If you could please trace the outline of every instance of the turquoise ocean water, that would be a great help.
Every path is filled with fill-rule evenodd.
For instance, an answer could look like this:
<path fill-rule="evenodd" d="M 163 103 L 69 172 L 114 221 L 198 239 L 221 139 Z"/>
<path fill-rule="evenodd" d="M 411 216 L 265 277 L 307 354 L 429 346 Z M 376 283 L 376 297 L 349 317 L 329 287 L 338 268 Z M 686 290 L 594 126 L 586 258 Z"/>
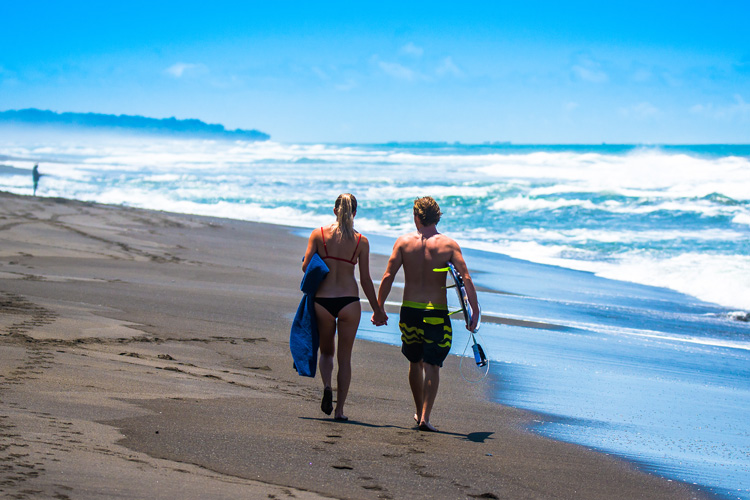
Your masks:
<path fill-rule="evenodd" d="M 67 134 L 44 137 L 15 133 L 0 134 L 0 190 L 30 195 L 30 169 L 37 160 L 43 174 L 38 194 L 131 206 L 283 224 L 307 229 L 331 221 L 332 202 L 340 192 L 353 192 L 361 203 L 355 226 L 372 238 L 374 250 L 388 254 L 395 235 L 412 230 L 411 203 L 416 196 L 435 196 L 445 213 L 440 229 L 462 243 L 477 281 L 491 291 L 479 295 L 485 314 L 554 324 L 554 330 L 484 324 L 481 331 L 492 365 L 496 400 L 542 413 L 534 431 L 624 456 L 664 476 L 697 484 L 731 498 L 750 498 L 750 424 L 745 416 L 750 402 L 750 146 L 657 146 L 605 145 L 587 146 L 419 144 L 344 145 L 259 143 Z M 362 329 L 361 337 L 396 343 L 399 335 L 390 327 L 380 330 Z M 454 353 L 461 354 L 465 340 L 457 334 Z"/>

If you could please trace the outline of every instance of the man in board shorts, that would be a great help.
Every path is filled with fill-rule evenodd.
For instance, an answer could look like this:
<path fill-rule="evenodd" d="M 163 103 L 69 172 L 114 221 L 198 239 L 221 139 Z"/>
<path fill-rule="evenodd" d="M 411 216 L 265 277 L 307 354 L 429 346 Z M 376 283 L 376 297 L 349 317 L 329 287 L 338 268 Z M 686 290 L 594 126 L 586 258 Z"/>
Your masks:
<path fill-rule="evenodd" d="M 470 304 L 473 310 L 478 310 L 476 291 L 459 246 L 454 240 L 438 232 L 436 226 L 442 214 L 436 201 L 429 196 L 415 200 L 413 208 L 416 231 L 399 237 L 394 246 L 379 288 L 378 301 L 382 308 L 390 292 L 397 272 L 403 265 L 404 271 L 404 291 L 399 323 L 402 342 L 402 352 L 410 362 L 409 381 L 416 408 L 415 419 L 421 431 L 437 431 L 430 421 L 430 414 L 437 394 L 439 383 L 439 369 L 450 351 L 452 332 L 448 314 L 446 290 L 446 272 L 433 270 L 447 267 L 447 262 L 452 262 L 458 272 L 462 275 Z M 469 329 L 474 330 L 479 317 L 474 317 Z"/>

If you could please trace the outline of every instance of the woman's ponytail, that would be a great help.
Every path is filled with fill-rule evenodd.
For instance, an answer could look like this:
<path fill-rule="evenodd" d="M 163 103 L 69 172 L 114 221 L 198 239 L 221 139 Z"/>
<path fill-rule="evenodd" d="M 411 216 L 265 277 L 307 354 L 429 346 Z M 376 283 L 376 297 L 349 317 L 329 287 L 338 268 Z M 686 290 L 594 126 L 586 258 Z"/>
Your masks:
<path fill-rule="evenodd" d="M 337 216 L 338 229 L 343 239 L 354 239 L 353 219 L 357 209 L 357 203 L 356 199 L 352 194 L 344 193 L 337 198 L 335 205 Z"/>

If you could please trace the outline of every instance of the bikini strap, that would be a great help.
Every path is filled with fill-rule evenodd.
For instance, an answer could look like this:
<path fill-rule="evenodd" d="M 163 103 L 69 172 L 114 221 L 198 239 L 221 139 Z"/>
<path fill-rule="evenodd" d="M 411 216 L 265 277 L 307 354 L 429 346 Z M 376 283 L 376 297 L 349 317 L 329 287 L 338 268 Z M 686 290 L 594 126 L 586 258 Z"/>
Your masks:
<path fill-rule="evenodd" d="M 357 241 L 357 245 L 355 247 L 354 251 L 350 260 L 350 262 L 354 263 L 354 261 L 356 254 L 357 250 L 361 240 L 362 234 L 360 233 Z"/>
<path fill-rule="evenodd" d="M 324 248 L 326 256 L 328 256 L 327 246 L 326 244 L 323 227 L 321 226 L 320 228 L 321 234 L 323 241 Z"/>

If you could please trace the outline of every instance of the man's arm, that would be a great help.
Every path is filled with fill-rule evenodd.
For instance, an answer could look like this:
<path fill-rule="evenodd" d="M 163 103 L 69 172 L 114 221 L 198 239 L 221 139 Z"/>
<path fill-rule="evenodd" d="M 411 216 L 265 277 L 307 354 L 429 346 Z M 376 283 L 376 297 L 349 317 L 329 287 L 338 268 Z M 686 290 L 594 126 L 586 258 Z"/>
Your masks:
<path fill-rule="evenodd" d="M 472 314 L 471 324 L 466 328 L 472 332 L 476 329 L 479 319 L 479 314 L 477 314 L 479 308 L 476 290 L 464 259 L 459 245 L 456 242 L 453 250 L 453 254 L 451 261 L 456 269 L 462 276 Z"/>
<path fill-rule="evenodd" d="M 383 310 L 385 310 L 385 302 L 391 290 L 395 277 L 403 262 L 401 251 L 401 239 L 398 239 L 394 245 L 393 251 L 390 257 L 378 291 L 378 303 Z"/>

